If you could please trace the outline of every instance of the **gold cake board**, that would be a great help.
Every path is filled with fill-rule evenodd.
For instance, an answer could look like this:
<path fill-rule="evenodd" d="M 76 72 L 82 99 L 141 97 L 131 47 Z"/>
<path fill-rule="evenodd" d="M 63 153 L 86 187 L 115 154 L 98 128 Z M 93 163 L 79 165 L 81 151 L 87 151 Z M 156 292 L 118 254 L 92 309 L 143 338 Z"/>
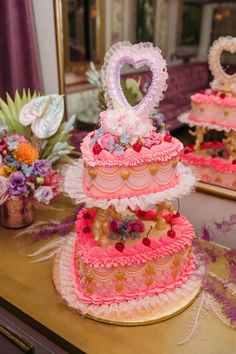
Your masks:
<path fill-rule="evenodd" d="M 152 324 L 172 318 L 182 312 L 193 303 L 194 299 L 198 296 L 201 288 L 201 275 L 197 275 L 195 280 L 193 282 L 192 277 L 182 286 L 190 285 L 187 292 L 175 301 L 171 302 L 160 308 L 160 305 L 152 305 L 149 310 L 139 310 L 132 313 L 132 318 L 129 313 L 126 317 L 118 318 L 116 314 L 113 313 L 109 315 L 101 316 L 95 316 L 90 310 L 84 314 L 80 309 L 80 305 L 84 306 L 76 297 L 73 286 L 73 281 L 70 274 L 71 268 L 71 258 L 74 245 L 74 237 L 72 237 L 64 244 L 62 249 L 57 254 L 54 259 L 53 266 L 53 279 L 56 290 L 65 304 L 74 312 L 80 313 L 83 316 L 101 322 L 109 324 L 125 326 L 135 326 Z M 199 273 L 203 275 L 203 270 Z M 183 288 L 181 285 L 179 289 Z M 169 294 L 173 293 L 171 290 Z"/>

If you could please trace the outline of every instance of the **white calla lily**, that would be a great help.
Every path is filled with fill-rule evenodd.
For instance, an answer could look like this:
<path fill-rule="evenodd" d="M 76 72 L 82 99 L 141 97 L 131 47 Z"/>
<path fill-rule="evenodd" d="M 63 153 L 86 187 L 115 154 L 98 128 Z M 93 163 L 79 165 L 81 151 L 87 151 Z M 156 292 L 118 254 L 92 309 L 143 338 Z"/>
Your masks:
<path fill-rule="evenodd" d="M 56 133 L 60 126 L 64 115 L 64 101 L 62 96 L 55 94 L 50 95 L 38 97 L 34 99 L 24 106 L 20 111 L 19 120 L 22 125 L 27 126 L 31 124 L 31 129 L 35 136 L 41 139 L 46 139 L 52 136 Z"/>

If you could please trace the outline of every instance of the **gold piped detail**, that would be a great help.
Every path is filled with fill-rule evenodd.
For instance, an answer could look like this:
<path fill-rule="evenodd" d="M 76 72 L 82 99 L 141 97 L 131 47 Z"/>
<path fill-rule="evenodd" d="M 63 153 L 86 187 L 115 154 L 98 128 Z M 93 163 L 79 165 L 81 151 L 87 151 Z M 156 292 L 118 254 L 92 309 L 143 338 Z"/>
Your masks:
<path fill-rule="evenodd" d="M 120 271 L 116 273 L 115 276 L 117 280 L 124 280 L 125 278 L 124 272 L 123 272 Z"/>
<path fill-rule="evenodd" d="M 215 179 L 215 182 L 221 183 L 222 181 L 222 180 L 221 176 L 217 175 Z"/>
<path fill-rule="evenodd" d="M 93 288 L 89 287 L 85 290 L 89 293 L 93 293 L 94 292 Z"/>
<path fill-rule="evenodd" d="M 158 166 L 156 165 L 152 166 L 149 168 L 150 173 L 153 175 L 155 175 L 156 174 L 158 170 Z"/>
<path fill-rule="evenodd" d="M 179 161 L 179 158 L 175 158 L 172 163 L 172 167 L 175 168 L 177 165 Z"/>
<path fill-rule="evenodd" d="M 200 107 L 200 112 L 204 112 L 205 110 L 205 108 L 204 107 Z"/>
<path fill-rule="evenodd" d="M 155 274 L 155 270 L 152 268 L 154 267 L 152 267 L 149 265 L 148 265 L 145 271 L 147 275 L 148 274 Z"/>
<path fill-rule="evenodd" d="M 124 288 L 125 287 L 121 284 L 117 284 L 115 287 L 115 288 L 117 292 L 121 292 Z"/>
<path fill-rule="evenodd" d="M 174 269 L 172 272 L 172 276 L 175 278 L 178 274 L 179 273 L 178 269 Z"/>
<path fill-rule="evenodd" d="M 227 116 L 228 116 L 229 112 L 228 111 L 224 111 L 224 115 Z"/>
<path fill-rule="evenodd" d="M 85 277 L 85 279 L 87 282 L 91 282 L 93 280 L 93 276 L 91 274 L 87 274 Z"/>
<path fill-rule="evenodd" d="M 88 169 L 88 172 L 91 178 L 94 179 L 96 178 L 97 174 L 95 170 L 93 169 Z"/>
<path fill-rule="evenodd" d="M 130 174 L 128 170 L 124 170 L 126 171 L 122 171 L 120 175 L 123 180 L 127 180 L 128 179 Z"/>
<path fill-rule="evenodd" d="M 147 278 L 145 281 L 145 283 L 147 286 L 152 285 L 153 281 L 153 279 L 151 278 Z"/>

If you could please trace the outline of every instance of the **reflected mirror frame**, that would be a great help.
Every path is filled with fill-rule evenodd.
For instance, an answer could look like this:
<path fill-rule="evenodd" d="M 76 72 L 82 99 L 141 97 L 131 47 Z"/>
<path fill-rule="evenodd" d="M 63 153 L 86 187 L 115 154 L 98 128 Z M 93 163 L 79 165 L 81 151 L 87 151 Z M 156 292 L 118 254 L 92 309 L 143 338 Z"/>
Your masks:
<path fill-rule="evenodd" d="M 206 193 L 211 194 L 217 197 L 220 197 L 228 199 L 235 200 L 236 202 L 236 191 L 222 187 L 214 185 L 199 181 L 196 185 L 196 191 Z"/>
<path fill-rule="evenodd" d="M 54 0 L 54 7 L 55 29 L 57 49 L 58 74 L 59 82 L 59 93 L 63 95 L 65 91 L 64 74 L 64 61 L 63 28 L 63 7 L 67 0 Z M 104 12 L 104 0 L 96 0 L 97 12 L 97 24 L 98 28 L 97 43 L 97 47 L 99 50 L 98 56 L 101 63 L 104 56 L 104 23 L 105 19 Z M 200 192 L 208 193 L 216 196 L 225 198 L 233 200 L 236 200 L 236 191 L 213 185 L 202 182 L 198 182 L 196 186 L 196 190 Z M 87 62 L 75 64 L 75 65 L 78 72 L 85 73 L 88 68 L 89 63 Z"/>
<path fill-rule="evenodd" d="M 64 51 L 64 55 L 65 71 L 69 72 L 73 72 L 79 75 L 83 75 L 89 68 L 89 61 L 71 61 L 69 56 L 68 35 L 68 18 L 67 14 L 68 6 L 68 0 L 60 0 L 62 3 L 62 15 L 63 21 Z M 96 0 L 96 43 L 97 61 L 94 63 L 99 66 L 102 64 L 105 52 L 104 38 L 105 38 L 104 34 L 105 12 L 105 0 Z"/>

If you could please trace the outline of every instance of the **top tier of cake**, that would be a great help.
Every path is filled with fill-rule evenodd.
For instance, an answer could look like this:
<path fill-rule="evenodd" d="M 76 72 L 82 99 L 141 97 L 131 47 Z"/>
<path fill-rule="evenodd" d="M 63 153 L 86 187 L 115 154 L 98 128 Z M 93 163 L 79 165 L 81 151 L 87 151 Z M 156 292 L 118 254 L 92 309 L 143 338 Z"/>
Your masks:
<path fill-rule="evenodd" d="M 139 140 L 135 141 L 133 145 L 126 140 L 126 145 L 121 137 L 98 130 L 87 135 L 84 140 L 81 147 L 84 161 L 83 178 L 83 185 L 85 194 L 90 197 L 95 199 L 136 197 L 165 190 L 175 186 L 179 181 L 179 175 L 177 170 L 178 156 L 183 147 L 182 143 L 169 135 L 165 135 L 153 132 Z M 94 144 L 94 138 L 97 134 L 97 139 Z"/>

